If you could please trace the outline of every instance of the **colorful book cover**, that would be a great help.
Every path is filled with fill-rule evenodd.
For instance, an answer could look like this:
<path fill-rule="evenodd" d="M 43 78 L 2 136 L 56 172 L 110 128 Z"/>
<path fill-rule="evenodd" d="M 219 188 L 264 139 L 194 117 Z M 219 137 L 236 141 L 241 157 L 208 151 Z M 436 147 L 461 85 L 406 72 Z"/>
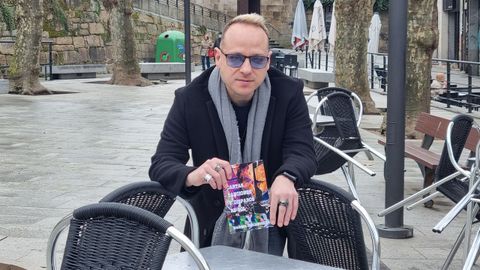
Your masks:
<path fill-rule="evenodd" d="M 254 162 L 232 165 L 232 176 L 227 182 L 229 187 L 223 191 L 227 213 L 227 219 L 230 233 L 243 232 L 250 230 L 266 228 L 271 226 L 269 218 L 269 196 L 265 171 L 263 161 L 259 160 Z"/>

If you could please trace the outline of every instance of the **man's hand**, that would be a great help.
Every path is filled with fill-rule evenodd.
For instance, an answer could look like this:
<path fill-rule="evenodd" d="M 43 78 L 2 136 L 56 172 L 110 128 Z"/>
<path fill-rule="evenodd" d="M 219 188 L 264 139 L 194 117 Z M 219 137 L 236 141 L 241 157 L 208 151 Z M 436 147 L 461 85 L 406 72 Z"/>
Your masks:
<path fill-rule="evenodd" d="M 231 176 L 232 169 L 228 161 L 222 160 L 217 158 L 213 158 L 206 161 L 199 167 L 188 174 L 185 185 L 188 187 L 193 186 L 200 186 L 204 184 L 208 184 L 214 189 L 222 190 L 223 188 L 227 188 L 227 181 Z"/>
<path fill-rule="evenodd" d="M 283 175 L 278 175 L 275 179 L 271 187 L 270 192 L 271 197 L 270 204 L 270 221 L 272 225 L 277 224 L 278 227 L 286 226 L 289 224 L 290 220 L 294 220 L 296 216 L 298 208 L 298 195 L 293 182 L 289 179 Z"/>

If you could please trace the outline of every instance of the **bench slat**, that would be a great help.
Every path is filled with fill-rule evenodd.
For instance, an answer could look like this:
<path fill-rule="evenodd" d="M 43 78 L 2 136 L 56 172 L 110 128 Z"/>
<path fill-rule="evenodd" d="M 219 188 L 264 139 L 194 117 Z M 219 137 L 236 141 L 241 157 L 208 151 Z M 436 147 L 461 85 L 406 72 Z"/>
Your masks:
<path fill-rule="evenodd" d="M 421 164 L 429 168 L 434 169 L 438 166 L 440 157 L 441 156 L 427 149 L 425 149 L 417 145 L 419 143 L 415 141 L 406 141 L 405 144 L 405 156 L 412 159 Z M 378 143 L 385 146 L 386 142 L 382 139 L 378 139 Z"/>
<path fill-rule="evenodd" d="M 450 120 L 423 112 L 418 116 L 416 123 L 415 130 L 424 134 L 440 139 L 444 140 L 446 135 L 446 131 Z"/>
<path fill-rule="evenodd" d="M 465 145 L 465 148 L 470 150 L 471 151 L 475 152 L 477 143 L 480 139 L 480 134 L 478 130 L 474 128 L 472 128 L 472 130 L 470 132 Z"/>
<path fill-rule="evenodd" d="M 429 168 L 434 169 L 438 166 L 440 158 L 440 155 L 423 148 L 418 146 L 407 143 L 406 142 L 405 149 L 405 156 L 412 159 L 421 164 Z"/>

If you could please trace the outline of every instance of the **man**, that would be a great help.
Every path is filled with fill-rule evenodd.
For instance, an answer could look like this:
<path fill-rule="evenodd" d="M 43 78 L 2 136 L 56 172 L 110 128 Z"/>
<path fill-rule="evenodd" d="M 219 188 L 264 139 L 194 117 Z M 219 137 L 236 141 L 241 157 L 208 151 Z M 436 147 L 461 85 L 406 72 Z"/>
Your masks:
<path fill-rule="evenodd" d="M 273 254 L 282 255 L 285 243 L 286 232 L 285 228 L 295 217 L 298 207 L 298 198 L 295 186 L 300 186 L 312 176 L 316 168 L 310 120 L 301 81 L 287 76 L 275 69 L 269 70 L 271 52 L 268 46 L 268 33 L 263 17 L 255 13 L 237 16 L 225 26 L 220 47 L 215 49 L 216 67 L 208 69 L 188 85 L 176 91 L 174 103 L 165 122 L 156 154 L 152 158 L 152 164 L 149 172 L 151 180 L 158 181 L 167 189 L 188 198 L 199 218 L 201 247 L 211 245 L 213 236 L 213 244 L 224 244 L 241 247 L 247 241 L 252 249 Z M 230 164 L 260 160 L 264 161 L 270 193 L 270 217 L 273 227 L 265 230 L 252 231 L 252 239 L 246 239 L 245 235 L 230 235 L 225 232 L 226 224 L 222 214 L 224 203 L 222 190 L 226 185 L 226 181 L 231 175 Z M 194 166 L 185 166 L 189 158 L 190 149 Z"/>

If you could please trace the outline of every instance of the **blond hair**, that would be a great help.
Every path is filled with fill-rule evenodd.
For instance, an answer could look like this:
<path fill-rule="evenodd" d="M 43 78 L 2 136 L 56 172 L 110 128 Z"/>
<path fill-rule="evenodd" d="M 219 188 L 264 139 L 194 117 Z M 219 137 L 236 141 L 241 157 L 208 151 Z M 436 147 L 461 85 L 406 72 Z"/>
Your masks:
<path fill-rule="evenodd" d="M 266 34 L 268 39 L 269 33 L 268 29 L 266 25 L 266 21 L 263 16 L 260 15 L 255 13 L 251 13 L 249 14 L 245 14 L 239 15 L 235 17 L 227 23 L 223 30 L 223 35 L 224 37 L 226 33 L 229 28 L 234 24 L 236 24 L 241 23 L 255 26 L 261 28 Z M 221 43 L 223 43 L 223 39 L 222 38 Z"/>
<path fill-rule="evenodd" d="M 437 73 L 436 76 L 436 80 L 442 82 L 446 81 L 445 80 L 445 74 L 443 73 Z"/>

